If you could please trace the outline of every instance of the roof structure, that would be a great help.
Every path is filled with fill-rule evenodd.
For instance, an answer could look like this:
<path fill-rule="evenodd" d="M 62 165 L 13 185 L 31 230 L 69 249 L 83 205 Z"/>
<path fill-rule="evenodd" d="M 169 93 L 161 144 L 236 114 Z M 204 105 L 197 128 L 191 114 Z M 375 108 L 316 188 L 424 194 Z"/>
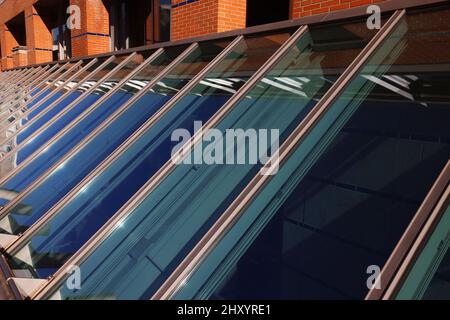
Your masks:
<path fill-rule="evenodd" d="M 450 7 L 446 1 L 394 1 L 382 3 L 381 29 L 368 28 L 366 12 L 361 8 L 232 32 L 12 70 L 0 74 L 0 206 L 0 299 L 180 299 L 303 298 L 378 299 L 440 297 L 449 293 L 448 248 L 450 244 L 448 215 L 450 166 L 450 97 L 448 87 L 450 76 Z M 232 137 L 230 147 L 226 134 L 240 131 L 245 135 Z M 370 286 L 369 281 L 372 272 L 382 272 Z M 253 146 L 257 146 L 257 161 L 251 162 Z M 242 152 L 244 162 L 238 164 L 237 153 Z"/>

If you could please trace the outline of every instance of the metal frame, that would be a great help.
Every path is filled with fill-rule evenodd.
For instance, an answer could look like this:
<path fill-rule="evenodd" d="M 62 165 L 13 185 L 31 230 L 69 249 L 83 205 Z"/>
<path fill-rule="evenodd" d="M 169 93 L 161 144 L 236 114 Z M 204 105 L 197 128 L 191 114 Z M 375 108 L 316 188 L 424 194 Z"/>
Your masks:
<path fill-rule="evenodd" d="M 98 72 L 102 70 L 109 63 L 114 60 L 115 56 L 111 56 L 106 60 L 103 63 L 81 80 L 79 82 L 75 87 L 71 88 L 67 93 L 70 94 L 79 89 L 87 80 Z M 31 121 L 27 122 L 24 126 L 14 133 L 14 136 L 17 136 L 22 130 L 41 118 L 44 114 L 40 113 L 34 117 Z M 63 96 L 53 102 L 47 109 L 49 110 L 56 106 L 67 98 Z M 12 136 L 6 138 L 0 142 L 0 146 L 4 145 L 4 144 L 8 143 Z M 18 124 L 17 119 L 16 122 L 12 123 L 9 127 L 13 126 Z M 85 97 L 84 93 L 76 99 L 80 99 Z M 74 100 L 69 106 L 76 100 Z"/>
<path fill-rule="evenodd" d="M 46 102 L 58 92 L 61 90 L 77 76 L 80 72 L 85 70 L 87 69 L 86 67 L 88 65 L 90 66 L 92 61 L 93 61 L 97 58 L 93 58 L 90 62 L 86 64 L 86 66 L 81 65 L 86 61 L 82 60 L 80 61 L 84 62 L 79 65 L 75 65 L 64 73 L 64 76 L 68 75 L 79 67 L 81 69 L 77 71 L 76 71 L 74 75 L 71 76 L 66 80 L 61 79 L 60 82 L 63 82 L 59 85 L 53 84 L 51 85 L 46 86 L 48 87 L 53 88 L 49 93 L 35 104 L 33 105 L 33 109 L 37 109 L 36 108 L 40 106 Z M 25 113 L 21 115 L 21 119 L 25 117 Z M 32 110 L 32 109 L 29 109 L 25 112 Z"/>
<path fill-rule="evenodd" d="M 140 97 L 145 94 L 148 90 L 158 82 L 182 60 L 199 46 L 196 42 L 186 49 L 171 63 L 142 89 L 119 108 L 106 119 L 97 127 L 81 142 L 74 147 L 28 186 L 13 199 L 0 209 L 0 219 L 2 219 L 9 214 L 9 210 L 11 209 L 29 194 L 55 170 L 60 165 L 83 147 L 120 115 L 127 110 L 130 105 L 130 100 L 136 101 L 136 96 Z M 91 106 L 90 109 L 93 110 L 104 102 L 115 92 L 141 71 L 164 51 L 163 49 L 159 49 L 146 60 L 142 63 L 122 80 L 111 90 L 108 93 L 114 90 L 108 97 L 104 98 L 107 95 L 104 96 Z M 59 138 L 69 131 L 78 123 L 84 119 L 82 118 L 78 118 L 62 130 Z"/>
<path fill-rule="evenodd" d="M 19 99 L 20 99 L 20 93 L 21 93 L 26 89 L 22 88 L 21 89 L 15 90 L 12 94 L 8 92 L 8 95 L 10 95 L 10 98 L 7 100 L 3 101 L 0 105 L 1 106 L 6 106 L 9 104 L 13 103 Z M 34 74 L 29 78 L 29 81 L 33 81 L 42 73 L 38 72 Z M 14 90 L 14 88 L 13 87 L 8 90 L 10 91 Z M 28 87 L 31 85 L 27 85 Z"/>
<path fill-rule="evenodd" d="M 220 240 L 234 224 L 253 200 L 270 180 L 273 177 L 269 175 L 261 175 L 257 174 L 252 180 L 214 224 L 164 283 L 153 296 L 152 299 L 171 299 L 183 282 L 195 271 L 197 267 L 214 248 Z M 394 13 L 381 29 L 353 61 L 339 78 L 321 99 L 314 108 L 297 127 L 280 148 L 279 159 L 280 166 L 282 166 L 293 152 L 336 100 L 350 82 L 358 73 L 374 53 L 381 43 L 387 38 L 405 15 L 405 9 Z M 268 164 L 272 163 L 276 160 L 272 158 L 266 165 L 266 169 L 271 168 Z"/>
<path fill-rule="evenodd" d="M 251 34 L 261 32 L 265 32 L 294 27 L 306 23 L 312 24 L 321 22 L 332 21 L 339 19 L 353 18 L 359 15 L 364 15 L 365 13 L 362 8 L 355 8 L 357 9 L 346 10 L 339 12 L 299 19 L 299 20 L 285 22 L 272 24 L 259 27 L 250 28 L 245 30 L 241 30 L 222 33 L 211 36 L 198 37 L 199 41 L 204 39 L 207 40 L 218 38 L 230 37 L 234 35 Z M 441 0 L 435 1 L 414 0 L 408 1 L 403 0 L 401 1 L 393 1 L 379 4 L 383 12 L 390 11 L 395 9 L 406 8 L 439 3 L 445 3 Z M 193 41 L 193 39 L 183 40 L 170 43 L 163 43 L 156 45 L 144 47 L 144 48 L 148 49 L 172 46 L 185 43 L 189 43 Z M 35 296 L 36 297 L 42 296 L 46 293 L 45 288 L 50 289 L 48 288 L 49 284 L 45 284 Z M 136 50 L 136 49 L 118 51 L 124 53 Z M 106 56 L 108 55 L 96 55 L 97 57 Z M 13 70 L 21 70 L 24 68 L 19 68 L 17 69 L 10 69 Z"/>
<path fill-rule="evenodd" d="M 20 86 L 18 89 L 17 87 L 21 82 L 26 81 L 30 78 L 41 69 L 38 67 L 34 69 L 32 68 L 23 73 L 22 75 L 18 74 L 14 75 L 12 79 L 1 88 L 2 92 L 2 98 L 6 97 L 9 93 L 9 91 L 14 90 L 20 90 Z"/>
<path fill-rule="evenodd" d="M 90 61 L 83 67 L 74 74 L 61 85 L 54 90 L 50 93 L 43 99 L 34 105 L 32 109 L 25 111 L 21 116 L 8 126 L 7 130 L 12 127 L 16 126 L 34 110 L 46 102 L 57 93 L 61 91 L 66 88 L 69 83 L 70 83 L 83 72 L 85 71 L 98 61 L 98 58 L 95 58 Z M 10 142 L 26 128 L 30 125 L 35 122 L 42 117 L 55 106 L 65 99 L 80 86 L 81 82 L 78 82 L 77 85 L 71 88 L 68 88 L 66 92 L 40 112 L 32 119 L 23 126 L 18 129 L 13 135 L 7 138 L 0 142 L 0 146 L 1 146 Z"/>
<path fill-rule="evenodd" d="M 449 201 L 450 161 L 449 160 L 432 187 L 399 241 L 384 266 L 381 272 L 380 277 L 382 289 L 371 289 L 366 296 L 366 300 L 391 299 L 394 297 L 402 282 L 418 256 L 426 240 L 446 208 L 444 204 Z"/>
<path fill-rule="evenodd" d="M 2 88 L 0 89 L 4 89 L 6 85 L 9 85 L 13 83 L 17 83 L 20 76 L 20 72 L 15 72 L 10 75 L 9 83 L 6 83 L 1 86 Z M 25 72 L 22 73 L 22 76 L 25 76 L 36 70 L 38 68 L 28 68 L 30 69 L 26 69 Z"/>
<path fill-rule="evenodd" d="M 67 66 L 69 66 L 69 63 L 66 63 L 58 68 L 53 72 L 49 73 L 47 78 L 43 81 L 42 82 L 37 89 L 39 89 L 39 91 L 32 97 L 27 102 L 26 100 L 25 105 L 27 105 L 38 97 L 42 95 L 44 91 L 43 89 L 49 85 L 51 85 L 57 81 L 59 80 L 59 76 L 56 80 L 52 81 L 50 81 L 51 76 L 56 76 L 66 69 Z M 21 103 L 17 101 L 21 99 L 20 98 L 22 93 L 21 91 L 14 96 L 13 96 L 8 100 L 4 102 L 0 105 L 0 108 L 7 107 L 16 103 Z"/>
<path fill-rule="evenodd" d="M 34 85 L 38 83 L 43 79 L 45 79 L 45 81 L 47 81 L 53 72 L 57 69 L 59 65 L 54 65 L 54 66 L 50 68 L 47 71 L 47 68 L 44 68 L 42 72 L 41 72 L 35 77 L 32 78 L 34 79 L 29 81 L 32 81 L 28 84 L 27 85 L 27 90 L 34 87 Z M 9 125 L 10 124 L 5 124 L 7 125 L 0 126 L 2 129 Z M 13 98 L 8 100 L 10 101 L 16 97 L 12 97 Z M 40 89 L 39 89 L 37 90 L 42 90 Z M 1 104 L 0 107 L 1 109 Z"/>
<path fill-rule="evenodd" d="M 116 223 L 129 214 L 132 207 L 136 207 L 151 190 L 152 190 L 176 167 L 170 159 L 130 200 L 109 219 L 79 251 L 67 261 L 44 286 L 40 288 L 34 297 L 45 295 L 45 293 L 59 283 L 66 275 L 63 271 L 66 265 L 81 262 L 94 250 L 111 231 Z M 280 47 L 240 89 L 220 109 L 202 128 L 208 128 L 213 126 L 222 119 L 232 110 L 236 103 L 246 96 L 247 94 L 254 86 L 284 55 L 295 44 L 299 38 L 307 32 L 307 26 L 302 26 L 284 43 Z M 157 121 L 166 113 L 169 109 L 164 106 L 165 110 L 161 110 L 151 118 L 123 143 L 121 147 L 114 152 L 121 152 L 120 149 L 124 149 L 135 141 L 141 136 Z M 199 76 L 195 83 L 196 85 L 201 79 Z M 194 138 L 199 136 L 197 133 Z"/>
<path fill-rule="evenodd" d="M 54 80 L 50 83 L 45 84 L 45 86 L 43 89 L 47 87 L 51 87 L 54 86 L 60 82 L 69 74 L 74 70 L 79 67 L 83 64 L 83 60 L 81 60 L 76 63 L 72 65 L 67 65 L 69 69 L 64 69 L 62 73 Z M 45 91 L 46 90 L 41 90 L 33 96 L 25 103 L 23 107 L 27 108 L 29 104 L 35 100 L 42 95 Z M 43 97 L 44 100 L 46 96 L 52 92 L 49 92 L 48 94 Z"/>
<path fill-rule="evenodd" d="M 17 250 L 35 235 L 42 226 L 54 217 L 66 204 L 72 200 L 88 181 L 92 180 L 102 172 L 126 150 L 130 143 L 128 139 L 91 172 L 87 175 L 67 194 L 44 215 L 37 221 L 14 242 L 5 249 L 9 254 L 13 254 Z M 243 36 L 238 36 L 202 70 L 196 75 L 161 108 L 167 110 L 166 112 L 196 86 L 200 80 L 223 60 L 244 38 Z M 174 61 L 159 74 L 155 79 L 139 92 L 143 94 L 133 96 L 133 101 L 127 102 L 123 107 L 126 109 L 137 101 L 159 81 L 169 73 L 184 57 L 178 61 Z M 64 162 L 90 142 L 97 134 L 87 137 L 82 143 L 82 145 L 78 145 L 76 150 L 70 152 L 70 155 L 66 155 L 58 164 L 59 165 Z M 115 120 L 123 111 L 114 116 Z M 105 129 L 106 125 L 98 131 Z"/>
<path fill-rule="evenodd" d="M 9 78 L 8 82 L 2 84 L 0 87 L 1 90 L 8 89 L 8 86 L 10 86 L 18 83 L 18 79 L 20 78 L 20 72 L 16 72 L 18 73 L 12 73 L 14 74 L 10 75 L 10 80 Z M 31 68 L 29 68 L 22 73 L 22 77 L 28 76 L 31 73 L 37 69 Z"/>
<path fill-rule="evenodd" d="M 76 86 L 70 89 L 67 93 L 70 94 L 77 90 L 87 82 L 89 78 L 95 75 L 102 70 L 110 63 L 114 60 L 115 56 L 111 56 L 103 62 L 103 63 L 81 80 L 79 82 Z M 80 102 L 89 94 L 95 90 L 101 83 L 97 83 L 86 91 L 73 101 L 61 111 L 65 114 L 68 112 Z M 43 130 L 48 128 L 47 124 L 50 123 L 52 124 L 61 118 L 58 117 L 60 113 L 51 119 L 35 132 L 39 130 Z M 63 97 L 63 96 L 53 102 L 47 109 L 56 106 L 67 98 L 67 96 Z M 41 118 L 45 114 L 39 114 L 25 125 L 23 128 L 25 128 Z M 14 136 L 8 137 L 1 142 L 0 141 L 0 146 L 10 142 L 16 135 L 15 133 Z M 3 159 L 3 157 L 0 157 L 0 163 Z M 22 120 L 22 118 L 15 120 Z M 18 131 L 17 134 L 21 134 Z"/>
<path fill-rule="evenodd" d="M 58 120 L 68 112 L 71 108 L 77 104 L 88 94 L 89 94 L 95 90 L 104 82 L 114 74 L 125 66 L 136 54 L 135 52 L 124 59 L 124 60 L 102 78 L 83 95 L 71 103 L 70 109 L 66 108 L 43 127 L 40 128 L 24 140 L 18 148 L 13 151 L 15 152 L 7 155 L 7 156 L 0 160 L 0 163 L 16 153 L 29 141 L 34 138 L 49 126 Z M 37 157 L 39 156 L 40 152 L 46 148 L 61 137 L 63 133 L 61 132 L 66 132 L 70 125 L 73 126 L 79 122 L 82 116 L 86 115 L 86 113 L 92 111 L 96 107 L 98 102 L 104 102 L 114 91 L 117 86 L 111 90 L 89 107 L 75 119 L 66 127 L 29 156 L 21 164 L 16 167 L 4 177 L 0 179 L 0 185 L 4 184 L 8 180 L 24 167 L 33 161 Z"/>
<path fill-rule="evenodd" d="M 32 86 L 34 78 L 35 79 L 45 72 L 49 67 L 47 66 L 37 72 L 33 72 L 29 77 L 26 77 L 20 80 L 24 82 L 20 87 L 14 86 L 12 88 L 5 92 L 5 95 L 10 96 L 10 98 L 0 104 L 0 109 L 5 109 L 0 112 L 0 115 L 7 115 L 7 117 L 11 117 L 11 115 L 14 115 L 24 108 L 19 106 L 14 110 L 10 107 L 19 102 L 21 98 L 22 100 L 25 92 L 26 95 L 29 91 L 33 91 Z M 3 129 L 5 127 L 3 119 L 0 123 L 3 123 L 3 125 L 0 125 L 0 129 Z M 26 105 L 26 100 L 24 104 Z"/>

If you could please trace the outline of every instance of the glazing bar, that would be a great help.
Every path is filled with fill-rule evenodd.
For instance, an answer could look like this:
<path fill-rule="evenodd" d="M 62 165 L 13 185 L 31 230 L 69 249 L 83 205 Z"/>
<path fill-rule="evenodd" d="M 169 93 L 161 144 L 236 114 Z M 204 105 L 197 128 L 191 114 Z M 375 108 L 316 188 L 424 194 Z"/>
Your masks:
<path fill-rule="evenodd" d="M 269 175 L 257 174 L 242 192 L 202 238 L 151 299 L 171 299 L 177 291 L 196 269 L 207 255 L 213 250 L 215 246 L 234 224 L 248 206 L 273 176 Z M 308 115 L 299 125 L 280 148 L 279 159 L 280 167 L 284 164 L 291 154 L 309 132 L 320 120 L 323 114 L 329 109 L 332 104 L 343 91 L 348 83 L 354 78 L 380 45 L 389 35 L 405 14 L 404 10 L 395 12 L 382 28 L 362 51 L 317 104 L 313 110 Z M 276 159 L 272 158 L 261 170 L 268 171 Z"/>
<path fill-rule="evenodd" d="M 82 68 L 74 74 L 62 84 L 47 95 L 32 107 L 34 108 L 29 109 L 24 112 L 12 123 L 8 127 L 16 126 L 34 110 L 39 107 L 46 102 L 63 89 L 77 77 L 99 60 L 94 58 Z M 47 111 L 51 110 L 54 105 L 58 102 L 63 100 L 77 88 L 80 84 L 79 82 L 78 84 L 66 92 L 55 101 L 48 106 L 34 118 L 32 120 L 34 121 L 35 118 L 38 119 L 45 115 Z M 24 128 L 28 127 L 31 121 L 14 133 L 14 135 L 6 139 L 12 141 Z M 0 146 L 5 143 L 1 142 Z"/>
<path fill-rule="evenodd" d="M 420 247 L 427 237 L 434 224 L 439 218 L 445 209 L 443 203 L 446 197 L 443 197 L 450 181 L 450 159 L 432 187 L 412 220 L 384 266 L 380 274 L 381 289 L 371 289 L 366 296 L 366 300 L 393 299 L 399 287 L 406 275 L 409 268 L 414 262 Z"/>
<path fill-rule="evenodd" d="M 79 67 L 83 62 L 83 60 L 81 60 L 76 63 L 67 69 L 62 73 L 56 79 L 50 83 L 46 84 L 46 88 L 57 85 L 59 82 L 63 81 L 63 79 L 75 69 Z M 24 105 L 24 107 L 27 107 L 28 105 L 46 92 L 47 91 L 43 89 L 31 97 Z M 45 94 L 44 97 L 46 96 Z"/>
<path fill-rule="evenodd" d="M 12 208 L 30 193 L 56 169 L 62 163 L 69 158 L 97 135 L 102 130 L 105 128 L 125 111 L 131 105 L 128 102 L 123 105 L 104 121 L 81 142 L 58 161 L 44 173 L 35 180 L 17 196 L 3 207 L 0 211 L 0 219 L 7 215 Z M 145 86 L 142 90 L 135 94 L 141 96 L 146 93 L 149 88 L 157 83 L 183 59 L 194 50 L 198 47 L 198 43 L 193 43 L 159 74 Z M 146 66 L 153 61 L 165 50 L 159 49 L 155 53 L 123 79 L 114 89 L 108 92 L 108 93 L 114 90 L 117 91 L 126 83 L 141 71 Z M 75 124 L 83 119 L 77 118 L 78 119 L 63 129 L 58 136 L 61 137 L 67 132 L 75 126 Z M 105 98 L 103 97 L 90 107 L 93 110 L 96 106 L 100 106 L 109 96 Z"/>
<path fill-rule="evenodd" d="M 73 87 L 68 90 L 65 94 L 61 96 L 52 103 L 41 112 L 34 117 L 22 127 L 18 130 L 11 136 L 7 138 L 0 142 L 0 146 L 4 145 L 8 143 L 11 143 L 13 139 L 29 126 L 34 123 L 45 115 L 48 111 L 52 109 L 67 98 L 71 94 L 79 88 L 89 78 L 91 74 L 88 74 L 85 78 L 81 80 Z M 8 124 L 8 127 L 16 126 L 26 117 L 34 110 L 29 110 L 25 111 L 21 117 L 16 119 L 14 123 Z M 90 63 L 83 68 L 78 71 L 67 83 L 70 83 L 70 81 L 91 66 Z M 100 70 L 104 67 L 105 63 L 104 63 L 91 73 L 94 73 Z M 108 62 L 112 60 L 112 58 L 107 60 Z M 36 105 L 36 106 L 40 106 L 40 102 Z M 62 85 L 61 88 L 65 88 Z"/>
<path fill-rule="evenodd" d="M 78 193 L 86 183 L 97 176 L 123 153 L 130 144 L 130 142 L 126 141 L 120 146 L 107 158 L 100 164 L 60 201 L 53 207 L 14 242 L 8 247 L 7 251 L 12 252 L 23 245 L 23 243 L 29 240 L 37 231 L 38 233 L 40 227 L 48 221 Z M 238 36 L 200 72 L 161 108 L 168 110 L 198 84 L 201 79 L 222 61 L 244 38 L 243 36 Z M 142 91 L 144 94 L 171 71 L 181 59 L 177 62 L 175 61 L 159 74 L 157 78 L 147 85 Z M 87 137 L 83 144 L 77 146 L 78 151 L 85 145 L 94 138 L 94 134 L 92 137 Z M 72 155 L 64 157 L 58 164 L 59 165 L 67 160 Z M 126 109 L 139 99 L 138 96 L 132 103 L 127 102 Z M 117 114 L 114 118 L 116 118 L 121 115 Z M 102 127 L 99 131 L 103 129 Z"/>
<path fill-rule="evenodd" d="M 87 91 L 73 102 L 72 102 L 70 106 L 66 107 L 64 111 L 52 119 L 52 124 L 59 119 L 74 106 L 76 106 L 85 96 L 89 94 L 95 90 L 104 82 L 115 73 L 128 63 L 137 53 L 133 53 L 126 58 L 112 70 L 109 72 Z M 24 167 L 30 163 L 33 159 L 39 155 L 39 153 L 61 136 L 57 135 L 50 140 L 20 164 L 4 177 L 0 179 L 0 185 L 4 184 L 7 181 Z M 44 130 L 47 128 L 47 124 L 45 127 L 39 129 L 23 141 L 21 145 L 25 145 L 29 141 L 34 138 Z M 92 109 L 93 105 L 82 113 L 75 121 Z M 16 153 L 19 150 L 15 150 Z M 4 160 L 4 157 L 0 162 Z M 113 55 L 110 59 L 114 57 Z"/>
<path fill-rule="evenodd" d="M 66 63 L 54 72 L 48 75 L 48 76 L 42 83 L 39 87 L 39 91 L 28 101 L 27 101 L 25 105 L 28 104 L 41 95 L 45 92 L 44 88 L 55 83 L 55 81 L 59 80 L 59 77 L 58 79 L 54 81 L 50 81 L 50 78 L 59 74 L 64 70 L 65 70 L 69 63 Z M 23 93 L 19 92 L 8 100 L 0 105 L 0 108 L 7 105 L 8 104 L 13 104 L 17 102 L 17 104 L 22 94 Z"/>
<path fill-rule="evenodd" d="M 42 291 L 37 292 L 37 296 L 44 295 L 46 291 L 57 285 L 65 276 L 63 269 L 68 263 L 79 262 L 83 261 L 101 242 L 111 231 L 118 221 L 122 220 L 126 215 L 130 213 L 130 208 L 135 207 L 141 202 L 146 195 L 150 192 L 176 167 L 172 161 L 168 161 L 117 213 L 72 257 L 66 263 L 55 275 L 49 282 L 43 286 Z M 307 32 L 307 26 L 302 26 L 275 52 L 269 60 L 265 62 L 262 66 L 228 101 L 203 127 L 212 127 L 226 116 L 233 108 L 235 104 L 247 95 L 247 94 L 254 86 L 275 64 L 281 60 L 284 55 L 298 40 L 303 35 Z M 161 110 L 151 118 L 125 142 L 121 147 L 125 149 L 126 145 L 130 145 L 149 129 L 153 124 L 157 122 L 168 109 L 166 110 Z M 199 77 L 196 81 L 202 80 Z M 198 134 L 193 136 L 198 137 Z"/>

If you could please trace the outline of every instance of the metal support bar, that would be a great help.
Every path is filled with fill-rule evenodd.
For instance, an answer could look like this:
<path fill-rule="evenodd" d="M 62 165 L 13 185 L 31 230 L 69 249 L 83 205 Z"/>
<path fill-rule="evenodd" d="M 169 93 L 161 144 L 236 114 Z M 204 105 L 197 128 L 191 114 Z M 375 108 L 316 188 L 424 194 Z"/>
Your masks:
<path fill-rule="evenodd" d="M 78 123 L 79 119 L 89 112 L 91 112 L 93 108 L 97 106 L 99 101 L 104 101 L 105 95 L 108 98 L 111 91 L 115 92 L 113 88 L 106 94 L 82 113 L 66 127 L 62 131 L 55 135 L 52 139 L 48 141 L 4 177 L 0 179 L 0 185 L 2 185 L 23 168 L 30 163 L 37 157 L 39 156 L 40 152 L 49 146 L 63 135 L 61 132 L 65 133 L 67 128 L 74 126 Z M 112 70 L 109 72 L 87 91 L 85 93 L 86 95 L 92 92 L 129 62 L 136 54 L 136 53 L 130 55 L 126 58 Z M 51 124 L 55 122 L 65 115 L 71 108 L 67 107 L 60 113 L 49 123 L 35 131 L 35 132 L 22 142 L 21 146 L 24 146 L 29 140 L 33 139 L 43 131 L 48 128 Z M 80 97 L 72 103 L 71 102 L 71 106 L 75 106 L 77 104 L 81 101 Z M 3 161 L 13 154 L 9 154 L 8 157 L 3 158 L 0 162 Z M 13 152 L 18 152 L 22 147 L 20 147 Z"/>
<path fill-rule="evenodd" d="M 9 125 L 7 130 L 12 127 L 18 126 L 22 120 L 26 118 L 31 112 L 46 102 L 57 93 L 62 90 L 77 77 L 89 68 L 99 60 L 95 58 L 82 68 L 73 75 L 63 84 L 53 91 L 43 99 L 38 102 L 33 108 L 26 111 L 22 114 L 20 118 L 17 118 L 14 122 Z M 22 127 L 15 132 L 12 136 L 8 137 L 1 142 L 0 143 L 0 147 L 12 141 L 17 136 L 25 129 L 42 117 L 55 106 L 59 103 L 65 99 L 79 87 L 81 83 L 81 80 L 77 85 L 69 89 L 62 95 L 48 106 L 41 112 L 39 113 Z"/>
<path fill-rule="evenodd" d="M 11 244 L 6 250 L 12 254 L 18 250 L 38 232 L 40 228 L 44 225 L 53 217 L 68 203 L 72 200 L 83 187 L 86 184 L 100 174 L 125 151 L 130 144 L 128 140 L 120 146 L 88 175 L 60 201 L 56 204 L 43 216 L 26 231 L 21 236 L 17 241 Z M 203 78 L 207 74 L 223 60 L 244 38 L 240 36 L 234 40 L 200 72 L 174 96 L 162 107 L 168 110 L 178 101 L 194 88 Z M 142 94 L 131 102 L 127 102 L 125 108 L 130 106 L 149 90 L 159 81 L 164 77 L 175 67 L 178 62 L 174 61 L 171 65 L 166 68 L 150 83 L 146 87 L 140 91 Z M 90 142 L 94 137 L 93 135 L 92 139 L 87 138 L 81 147 L 80 144 L 77 149 L 81 150 L 83 146 Z M 61 163 L 65 162 L 71 155 L 66 157 Z"/>
<path fill-rule="evenodd" d="M 96 248 L 115 226 L 118 221 L 130 214 L 131 210 L 139 205 L 144 199 L 175 167 L 173 161 L 169 161 L 124 205 L 124 206 L 116 212 L 112 218 L 104 225 L 96 233 L 76 254 L 69 259 L 67 263 L 75 262 L 80 263 Z M 211 127 L 220 121 L 230 112 L 237 102 L 244 98 L 259 80 L 263 78 L 268 71 L 278 62 L 279 62 L 288 50 L 294 46 L 298 39 L 307 32 L 307 26 L 302 26 L 283 44 L 239 90 L 228 101 L 203 127 Z M 129 146 L 141 136 L 170 109 L 165 109 L 163 114 L 162 110 L 151 118 L 126 141 L 122 146 Z M 64 265 L 44 287 L 38 291 L 35 297 L 38 298 L 45 296 L 45 293 L 58 284 L 65 276 L 63 271 Z M 197 133 L 193 138 L 199 138 Z M 200 82 L 201 78 L 195 80 Z"/>
<path fill-rule="evenodd" d="M 273 176 L 267 175 L 257 174 L 202 238 L 155 294 L 151 299 L 169 299 L 173 297 L 184 281 L 190 277 L 204 259 L 214 248 L 222 238 L 232 227 L 253 200 L 270 180 Z M 390 34 L 405 14 L 405 10 L 395 12 L 389 20 L 355 59 L 334 84 L 321 99 L 314 108 L 297 127 L 280 148 L 279 159 L 280 166 L 282 166 L 296 148 L 332 105 L 350 82 L 358 73 L 374 53 L 379 46 Z M 263 169 L 268 170 L 275 160 L 271 158 Z"/>
<path fill-rule="evenodd" d="M 380 274 L 381 289 L 371 289 L 366 296 L 366 300 L 393 299 L 395 295 L 408 271 L 411 267 L 417 256 L 420 248 L 435 224 L 439 219 L 445 209 L 443 205 L 448 199 L 448 195 L 444 196 L 450 180 L 450 160 L 449 160 L 419 208 L 399 241 L 384 266 Z"/>

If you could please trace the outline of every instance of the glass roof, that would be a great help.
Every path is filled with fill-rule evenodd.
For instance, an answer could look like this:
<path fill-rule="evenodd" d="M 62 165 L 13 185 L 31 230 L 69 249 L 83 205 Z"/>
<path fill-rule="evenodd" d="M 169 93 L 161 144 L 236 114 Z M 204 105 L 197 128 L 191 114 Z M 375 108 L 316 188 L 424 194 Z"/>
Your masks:
<path fill-rule="evenodd" d="M 448 91 L 450 68 L 450 7 L 446 5 L 424 10 L 400 10 L 383 15 L 381 30 L 367 28 L 366 17 L 246 33 L 191 42 L 170 43 L 126 52 L 0 72 L 0 242 L 12 278 L 43 279 L 29 298 L 43 299 L 363 299 L 371 295 L 367 270 L 387 268 L 411 222 L 417 219 L 436 182 L 448 168 L 450 152 L 450 98 Z M 435 275 L 414 298 L 448 296 L 448 282 L 444 284 L 448 259 L 444 256 L 437 269 L 430 270 L 430 255 L 423 254 L 423 264 L 412 271 Z M 77 266 L 83 276 L 80 288 L 67 287 L 67 267 Z M 406 280 L 397 298 L 411 296 L 418 284 Z M 390 275 L 380 279 L 383 293 L 394 274 Z"/>

